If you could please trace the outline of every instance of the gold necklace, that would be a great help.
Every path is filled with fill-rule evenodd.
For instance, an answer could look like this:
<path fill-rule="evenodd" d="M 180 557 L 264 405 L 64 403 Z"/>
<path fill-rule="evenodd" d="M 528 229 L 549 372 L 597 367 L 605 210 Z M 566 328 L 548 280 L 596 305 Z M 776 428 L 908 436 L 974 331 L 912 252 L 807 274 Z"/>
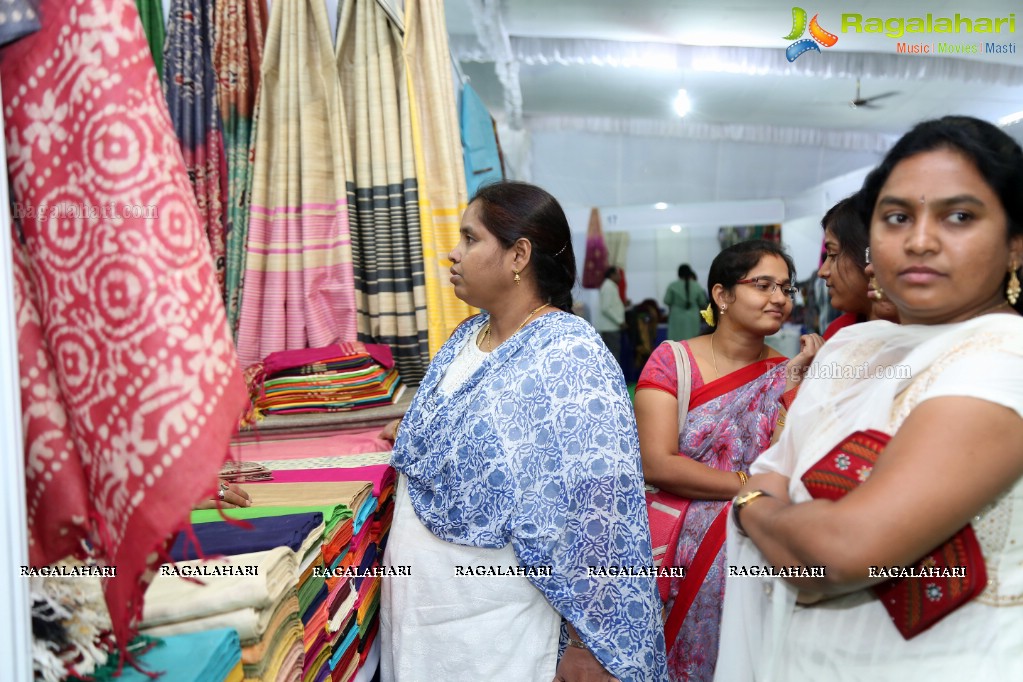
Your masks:
<path fill-rule="evenodd" d="M 714 345 L 714 340 L 715 334 L 711 334 L 711 345 L 713 365 L 718 379 L 722 376 L 716 362 L 716 355 Z M 767 348 L 766 344 L 765 344 L 757 361 L 763 360 L 766 355 Z"/>
<path fill-rule="evenodd" d="M 491 324 L 488 320 L 488 324 L 484 327 L 481 338 L 481 346 L 483 341 L 485 341 L 487 345 L 487 351 L 492 353 L 493 349 L 491 342 Z M 536 313 L 550 305 L 549 303 L 546 303 L 532 310 L 518 327 L 512 335 L 513 335 L 522 329 Z"/>

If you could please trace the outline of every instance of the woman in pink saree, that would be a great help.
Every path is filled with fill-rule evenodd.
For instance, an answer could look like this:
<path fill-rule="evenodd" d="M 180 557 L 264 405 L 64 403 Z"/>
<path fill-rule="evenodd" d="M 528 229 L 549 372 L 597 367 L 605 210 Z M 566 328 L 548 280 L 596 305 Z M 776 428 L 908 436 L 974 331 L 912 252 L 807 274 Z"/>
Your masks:
<path fill-rule="evenodd" d="M 792 312 L 794 266 L 790 258 L 774 243 L 756 240 L 740 243 L 721 252 L 711 266 L 708 287 L 713 303 L 706 315 L 713 320 L 714 332 L 682 343 L 690 363 L 691 396 L 683 429 L 678 427 L 678 378 L 675 356 L 670 344 L 662 344 L 649 359 L 638 382 L 635 403 L 644 473 L 646 482 L 680 497 L 677 507 L 686 515 L 677 546 L 666 548 L 674 566 L 691 567 L 700 550 L 713 561 L 684 618 L 676 641 L 667 643 L 671 680 L 710 680 L 713 676 L 726 571 L 721 524 L 712 524 L 738 490 L 753 460 L 769 446 L 776 422 L 781 394 L 795 385 L 823 340 L 815 334 L 801 338 L 801 352 L 790 361 L 765 343 L 765 338 L 777 332 Z M 670 614 L 686 578 L 672 578 L 666 612 Z"/>

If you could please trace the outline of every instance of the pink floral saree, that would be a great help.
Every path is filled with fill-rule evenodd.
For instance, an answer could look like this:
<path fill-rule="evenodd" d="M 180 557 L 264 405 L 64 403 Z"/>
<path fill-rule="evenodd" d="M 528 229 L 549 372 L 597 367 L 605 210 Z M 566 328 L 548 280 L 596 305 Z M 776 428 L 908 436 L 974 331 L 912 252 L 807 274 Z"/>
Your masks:
<path fill-rule="evenodd" d="M 683 343 L 691 359 L 693 387 L 685 426 L 678 438 L 679 454 L 720 470 L 748 472 L 750 464 L 769 446 L 779 407 L 778 400 L 785 387 L 784 358 L 772 358 L 754 363 L 709 383 L 704 383 L 687 343 Z M 669 672 L 672 680 L 712 680 L 717 653 L 720 619 L 724 593 L 726 563 L 722 546 L 683 623 L 678 639 L 668 645 Z M 692 500 L 685 512 L 685 522 L 674 555 L 675 566 L 687 566 L 691 564 L 709 527 L 728 500 Z M 677 374 L 673 354 L 669 346 L 662 344 L 652 355 L 641 375 L 637 389 L 655 388 L 677 396 Z M 667 608 L 670 612 L 684 578 L 675 578 L 672 582 Z"/>

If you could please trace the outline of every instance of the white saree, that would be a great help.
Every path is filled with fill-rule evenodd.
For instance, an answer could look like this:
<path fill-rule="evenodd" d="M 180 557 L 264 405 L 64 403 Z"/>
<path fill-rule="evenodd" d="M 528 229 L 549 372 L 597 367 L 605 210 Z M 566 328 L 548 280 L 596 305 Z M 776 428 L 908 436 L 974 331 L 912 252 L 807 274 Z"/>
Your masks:
<path fill-rule="evenodd" d="M 871 590 L 861 590 L 808 607 L 795 604 L 796 589 L 781 579 L 732 576 L 727 579 L 716 679 L 728 682 L 822 680 L 900 680 L 1023 679 L 1023 482 L 1019 481 L 972 520 L 986 561 L 989 585 L 981 595 L 912 640 L 904 640 Z M 799 477 L 843 438 L 856 430 L 874 428 L 893 435 L 913 409 L 925 400 L 940 396 L 969 396 L 1011 408 L 1023 418 L 1023 317 L 993 314 L 950 325 L 895 325 L 884 321 L 859 324 L 843 330 L 823 347 L 788 416 L 787 426 L 777 444 L 765 452 L 752 467 L 752 473 L 775 472 L 790 477 L 789 494 L 795 503 L 811 499 Z M 739 534 L 730 520 L 727 543 L 728 563 L 733 566 L 761 566 L 768 563 L 750 539 Z"/>

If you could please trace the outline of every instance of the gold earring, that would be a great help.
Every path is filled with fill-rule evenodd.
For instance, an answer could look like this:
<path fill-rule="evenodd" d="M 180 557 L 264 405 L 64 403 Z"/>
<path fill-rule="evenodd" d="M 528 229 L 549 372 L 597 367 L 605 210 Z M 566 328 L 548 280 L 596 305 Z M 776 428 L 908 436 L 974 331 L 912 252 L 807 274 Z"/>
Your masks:
<path fill-rule="evenodd" d="M 878 301 L 883 301 L 885 296 L 882 288 L 878 284 L 875 277 L 871 277 L 869 281 L 871 286 L 874 290 L 874 299 Z"/>
<path fill-rule="evenodd" d="M 513 270 L 514 274 L 514 283 L 517 285 L 521 284 L 520 271 L 518 270 Z"/>
<path fill-rule="evenodd" d="M 728 306 L 722 305 L 720 308 L 720 312 L 721 314 L 725 314 L 727 307 Z"/>
<path fill-rule="evenodd" d="M 1017 267 L 1013 264 L 1010 268 L 1009 278 L 1006 289 L 1006 293 L 1009 304 L 1015 306 L 1019 298 L 1021 291 L 1021 284 L 1016 272 Z"/>

